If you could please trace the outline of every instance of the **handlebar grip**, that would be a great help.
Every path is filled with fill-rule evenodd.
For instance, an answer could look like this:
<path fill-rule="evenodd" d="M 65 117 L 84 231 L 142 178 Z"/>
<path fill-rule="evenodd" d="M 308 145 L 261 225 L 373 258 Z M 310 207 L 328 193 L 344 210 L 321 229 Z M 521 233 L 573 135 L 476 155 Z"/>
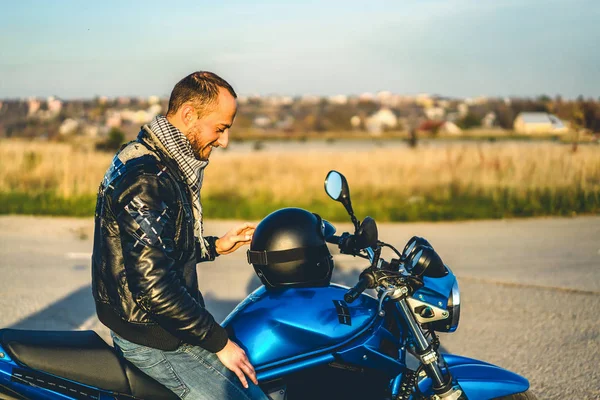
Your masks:
<path fill-rule="evenodd" d="M 355 301 L 360 295 L 365 290 L 366 290 L 369 284 L 369 279 L 365 277 L 361 277 L 361 278 L 357 284 L 352 288 L 348 290 L 344 296 L 344 300 L 348 303 L 351 303 Z"/>
<path fill-rule="evenodd" d="M 333 235 L 331 235 L 325 239 L 326 241 L 327 242 L 331 244 L 339 245 L 341 240 L 341 236 Z"/>
<path fill-rule="evenodd" d="M 341 235 L 342 236 L 332 235 L 324 239 L 329 243 L 338 245 L 339 250 L 343 254 L 349 254 L 354 255 L 360 250 L 356 248 L 356 243 L 355 236 L 346 232 Z"/>

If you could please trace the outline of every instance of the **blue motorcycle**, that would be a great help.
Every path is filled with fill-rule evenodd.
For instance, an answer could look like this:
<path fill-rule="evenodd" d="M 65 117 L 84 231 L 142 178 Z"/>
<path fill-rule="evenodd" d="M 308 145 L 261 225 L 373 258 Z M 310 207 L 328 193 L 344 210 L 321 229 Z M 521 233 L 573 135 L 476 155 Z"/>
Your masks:
<path fill-rule="evenodd" d="M 412 237 L 402 251 L 379 240 L 375 221 L 367 216 L 360 224 L 352 209 L 347 181 L 338 171 L 330 171 L 325 182 L 325 190 L 330 197 L 342 203 L 350 215 L 356 232 L 337 236 L 333 227 L 327 223 L 327 241 L 338 246 L 341 253 L 364 258 L 370 265 L 361 273 L 358 283 L 352 288 L 331 284 L 325 287 L 294 288 L 267 290 L 263 286 L 254 291 L 233 310 L 223 323 L 232 339 L 243 346 L 256 370 L 262 388 L 272 400 L 344 399 L 429 400 L 488 399 L 535 400 L 526 378 L 485 362 L 440 352 L 440 342 L 435 332 L 454 332 L 458 326 L 460 314 L 460 294 L 456 278 L 427 240 L 419 237 Z M 0 399 L 159 399 L 178 399 L 174 394 L 147 376 L 117 354 L 93 331 L 69 332 L 34 331 L 3 329 L 0 333 Z M 385 246 L 398 256 L 388 262 L 380 256 Z M 374 288 L 376 297 L 362 292 Z"/>

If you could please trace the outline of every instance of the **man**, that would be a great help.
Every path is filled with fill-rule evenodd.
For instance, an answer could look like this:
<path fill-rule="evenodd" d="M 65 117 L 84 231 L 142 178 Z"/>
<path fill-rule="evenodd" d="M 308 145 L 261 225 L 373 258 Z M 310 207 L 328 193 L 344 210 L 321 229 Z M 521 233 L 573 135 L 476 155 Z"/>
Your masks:
<path fill-rule="evenodd" d="M 213 261 L 217 256 L 230 253 L 250 242 L 255 226 L 249 223 L 236 227 L 221 237 L 204 237 L 202 226 L 203 217 L 200 195 L 204 170 L 213 147 L 227 147 L 230 128 L 237 112 L 236 93 L 227 82 L 211 72 L 195 72 L 181 80 L 172 91 L 166 116 L 158 116 L 141 130 L 136 141 L 130 143 L 117 153 L 100 186 L 96 209 L 94 247 L 92 262 L 92 284 L 98 317 L 111 331 L 115 345 L 129 361 L 182 398 L 190 399 L 267 399 L 258 386 L 254 369 L 242 349 L 228 338 L 227 333 L 206 309 L 197 285 L 196 262 Z"/>

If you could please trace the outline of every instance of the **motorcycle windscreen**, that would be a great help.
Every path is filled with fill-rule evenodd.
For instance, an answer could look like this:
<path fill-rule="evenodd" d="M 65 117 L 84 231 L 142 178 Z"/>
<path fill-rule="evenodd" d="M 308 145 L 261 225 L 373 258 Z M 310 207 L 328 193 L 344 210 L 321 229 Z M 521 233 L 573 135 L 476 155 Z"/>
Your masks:
<path fill-rule="evenodd" d="M 378 304 L 374 298 L 364 295 L 349 305 L 342 298 L 348 289 L 331 283 L 328 287 L 276 289 L 267 291 L 262 286 L 240 303 L 225 320 L 223 324 L 232 339 L 244 348 L 251 362 L 255 368 L 310 353 L 317 353 L 337 346 L 361 333 L 368 327 L 375 317 Z"/>

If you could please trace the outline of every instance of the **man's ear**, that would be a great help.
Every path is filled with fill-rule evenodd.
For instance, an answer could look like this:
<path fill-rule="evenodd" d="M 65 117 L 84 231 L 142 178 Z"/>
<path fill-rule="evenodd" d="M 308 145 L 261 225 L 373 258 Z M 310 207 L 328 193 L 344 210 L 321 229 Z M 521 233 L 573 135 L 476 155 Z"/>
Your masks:
<path fill-rule="evenodd" d="M 183 105 L 182 105 L 180 113 L 181 120 L 186 127 L 187 127 L 192 123 L 193 123 L 195 116 L 195 110 L 194 108 L 191 104 L 187 103 Z"/>

